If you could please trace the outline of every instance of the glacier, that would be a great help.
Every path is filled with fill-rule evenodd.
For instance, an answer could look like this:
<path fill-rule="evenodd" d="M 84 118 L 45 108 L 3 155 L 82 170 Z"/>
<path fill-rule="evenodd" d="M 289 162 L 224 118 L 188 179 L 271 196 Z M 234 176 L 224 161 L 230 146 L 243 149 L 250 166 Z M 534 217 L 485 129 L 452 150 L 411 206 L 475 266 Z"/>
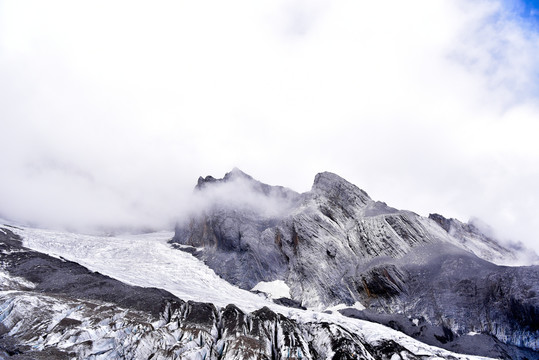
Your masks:
<path fill-rule="evenodd" d="M 37 229 L 4 227 L 0 236 L 2 267 L 2 288 L 0 292 L 0 355 L 4 358 L 23 356 L 51 359 L 141 359 L 331 359 L 339 355 L 366 359 L 391 358 L 395 355 L 402 358 L 449 359 L 481 359 L 485 358 L 457 354 L 424 344 L 401 333 L 381 325 L 344 316 L 337 312 L 327 313 L 310 310 L 301 310 L 280 306 L 258 295 L 233 286 L 219 277 L 199 260 L 184 252 L 173 250 L 167 242 L 173 234 L 164 232 L 139 235 L 103 237 Z M 31 281 L 15 275 L 20 269 Z M 115 279 L 120 279 L 133 285 L 127 285 Z M 33 271 L 26 267 L 31 262 Z M 188 301 L 181 300 L 178 296 L 184 296 Z M 86 269 L 79 262 L 88 265 Z M 156 286 L 168 291 L 162 292 Z M 88 291 L 88 286 L 96 291 Z"/>

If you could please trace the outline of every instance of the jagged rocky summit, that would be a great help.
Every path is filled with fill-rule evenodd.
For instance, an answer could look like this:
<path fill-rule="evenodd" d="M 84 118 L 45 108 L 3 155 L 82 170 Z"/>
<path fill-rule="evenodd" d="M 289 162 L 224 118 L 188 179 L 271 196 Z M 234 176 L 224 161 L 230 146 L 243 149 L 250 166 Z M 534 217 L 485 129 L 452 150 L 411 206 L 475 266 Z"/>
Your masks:
<path fill-rule="evenodd" d="M 236 168 L 221 179 L 211 177 L 199 178 L 195 191 L 202 197 L 216 189 L 233 189 L 234 202 L 215 200 L 204 210 L 177 225 L 173 242 L 202 260 L 224 279 L 245 289 L 251 289 L 261 282 L 284 281 L 289 287 L 292 301 L 306 307 L 321 309 L 340 304 L 351 306 L 359 303 L 365 310 L 349 309 L 341 310 L 344 314 L 390 325 L 425 342 L 455 351 L 510 358 L 539 350 L 539 266 L 509 267 L 501 264 L 516 262 L 516 252 L 484 234 L 474 224 L 467 224 L 435 214 L 423 217 L 409 211 L 395 209 L 382 202 L 372 200 L 367 193 L 335 174 L 327 172 L 317 174 L 311 190 L 301 194 L 285 188 L 263 184 Z"/>

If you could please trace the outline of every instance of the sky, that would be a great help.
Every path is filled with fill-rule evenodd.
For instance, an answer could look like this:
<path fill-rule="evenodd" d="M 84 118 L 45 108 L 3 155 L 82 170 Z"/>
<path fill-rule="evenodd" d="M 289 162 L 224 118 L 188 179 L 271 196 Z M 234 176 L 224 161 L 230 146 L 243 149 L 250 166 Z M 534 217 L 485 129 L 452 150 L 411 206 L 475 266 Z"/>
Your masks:
<path fill-rule="evenodd" d="M 301 193 L 310 189 L 316 172 L 333 171 L 368 192 L 371 198 L 424 215 L 434 212 L 466 221 L 476 217 L 491 225 L 500 238 L 522 241 L 539 252 L 539 143 L 539 6 L 537 1 L 441 0 L 368 2 L 315 0 L 205 1 L 191 2 L 91 1 L 24 1 L 0 2 L 0 218 L 46 227 L 80 229 L 116 227 L 168 228 L 180 212 L 190 207 L 191 194 L 199 176 L 221 177 L 235 166 L 264 183 L 286 186 Z"/>

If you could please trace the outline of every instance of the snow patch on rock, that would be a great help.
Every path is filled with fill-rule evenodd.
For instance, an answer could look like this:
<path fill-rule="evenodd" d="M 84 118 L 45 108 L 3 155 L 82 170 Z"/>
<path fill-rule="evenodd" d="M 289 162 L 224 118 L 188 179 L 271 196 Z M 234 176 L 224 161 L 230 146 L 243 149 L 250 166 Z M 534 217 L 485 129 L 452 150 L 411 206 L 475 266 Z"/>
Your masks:
<path fill-rule="evenodd" d="M 8 273 L 4 271 L 0 270 L 0 287 L 3 289 L 31 289 L 35 288 L 35 284 L 25 279 L 20 277 L 12 276 Z"/>
<path fill-rule="evenodd" d="M 353 308 L 361 311 L 365 309 L 365 306 L 359 302 L 356 302 L 352 305 L 347 305 L 342 303 L 331 307 L 326 308 L 326 311 L 334 311 L 336 312 L 343 309 Z"/>
<path fill-rule="evenodd" d="M 289 298 L 291 297 L 290 293 L 290 289 L 288 285 L 284 281 L 280 280 L 274 280 L 276 281 L 266 282 L 262 281 L 258 283 L 255 287 L 253 287 L 252 291 L 259 291 L 268 294 L 271 298 L 275 299 L 282 298 Z"/>

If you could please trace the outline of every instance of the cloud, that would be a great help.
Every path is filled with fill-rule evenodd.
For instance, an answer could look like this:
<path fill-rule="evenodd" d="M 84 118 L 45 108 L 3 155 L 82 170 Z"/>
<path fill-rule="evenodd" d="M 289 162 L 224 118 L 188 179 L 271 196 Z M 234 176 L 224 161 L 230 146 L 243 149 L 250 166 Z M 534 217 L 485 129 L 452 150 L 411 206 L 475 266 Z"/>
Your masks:
<path fill-rule="evenodd" d="M 2 3 L 0 14 L 0 167 L 0 214 L 13 219 L 51 226 L 89 227 L 107 225 L 169 227 L 178 213 L 191 206 L 191 192 L 199 175 L 220 176 L 236 165 L 263 182 L 287 186 L 301 192 L 308 190 L 317 171 L 334 171 L 367 191 L 374 198 L 425 214 L 437 212 L 464 220 L 472 216 L 480 217 L 505 237 L 521 239 L 534 246 L 539 219 L 534 215 L 539 203 L 537 162 L 539 153 L 534 137 L 538 132 L 538 33 L 502 1 L 422 1 L 382 3 L 333 2 L 311 1 L 158 2 L 150 6 L 142 2 L 100 2 L 89 4 L 65 2 Z"/>

